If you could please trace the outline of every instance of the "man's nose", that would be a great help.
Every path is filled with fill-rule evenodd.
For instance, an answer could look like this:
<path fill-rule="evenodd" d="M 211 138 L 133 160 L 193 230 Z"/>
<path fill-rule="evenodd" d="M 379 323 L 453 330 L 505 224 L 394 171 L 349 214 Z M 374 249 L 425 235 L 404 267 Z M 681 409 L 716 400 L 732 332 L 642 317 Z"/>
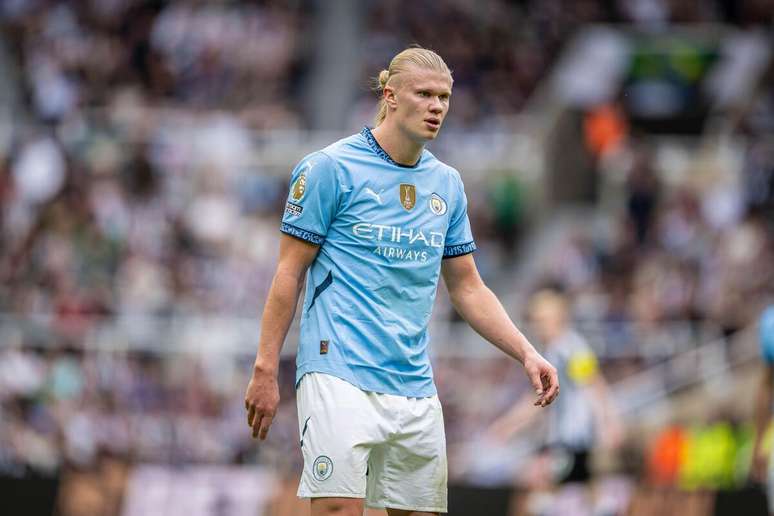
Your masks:
<path fill-rule="evenodd" d="M 443 112 L 443 105 L 439 98 L 438 97 L 434 97 L 429 109 L 434 114 L 439 114 Z"/>

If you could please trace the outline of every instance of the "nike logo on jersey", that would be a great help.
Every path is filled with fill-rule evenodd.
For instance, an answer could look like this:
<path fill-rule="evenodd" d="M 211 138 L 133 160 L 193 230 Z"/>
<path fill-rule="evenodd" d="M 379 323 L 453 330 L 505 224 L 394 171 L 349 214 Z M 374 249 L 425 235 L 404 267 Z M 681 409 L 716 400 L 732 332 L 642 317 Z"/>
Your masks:
<path fill-rule="evenodd" d="M 372 189 L 368 187 L 364 187 L 364 192 L 374 197 L 378 204 L 382 205 L 381 194 L 383 193 L 384 189 L 383 189 L 379 191 L 381 192 L 377 193 Z"/>

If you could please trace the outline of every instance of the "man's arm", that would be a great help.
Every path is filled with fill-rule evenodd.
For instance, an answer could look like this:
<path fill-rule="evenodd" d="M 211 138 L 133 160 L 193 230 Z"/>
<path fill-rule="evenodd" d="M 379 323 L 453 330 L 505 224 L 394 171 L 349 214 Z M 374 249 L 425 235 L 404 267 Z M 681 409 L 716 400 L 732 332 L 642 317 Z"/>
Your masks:
<path fill-rule="evenodd" d="M 471 254 L 458 257 L 444 259 L 442 266 L 442 273 L 453 305 L 457 311 L 477 333 L 507 354 L 522 363 L 538 397 L 534 404 L 544 406 L 550 404 L 559 393 L 557 370 L 543 358 L 516 327 L 495 295 L 482 281 Z"/>
<path fill-rule="evenodd" d="M 252 430 L 252 436 L 265 440 L 279 403 L 279 391 L 277 378 L 280 352 L 296 310 L 298 300 L 306 271 L 317 255 L 319 247 L 282 233 L 280 240 L 280 255 L 276 271 L 268 295 L 262 318 L 259 345 L 252 376 L 245 395 L 245 407 L 248 412 L 247 421 Z"/>
<path fill-rule="evenodd" d="M 767 363 L 761 377 L 756 397 L 754 413 L 755 435 L 751 473 L 753 480 L 764 483 L 767 478 L 768 456 L 762 452 L 763 439 L 771 419 L 772 413 L 772 389 L 774 389 L 774 365 Z"/>

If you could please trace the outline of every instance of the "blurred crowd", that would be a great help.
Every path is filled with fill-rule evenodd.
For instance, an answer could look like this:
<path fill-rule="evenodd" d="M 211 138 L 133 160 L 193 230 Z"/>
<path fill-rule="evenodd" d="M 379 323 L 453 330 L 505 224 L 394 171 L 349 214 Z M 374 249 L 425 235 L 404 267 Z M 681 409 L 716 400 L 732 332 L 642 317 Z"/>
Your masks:
<path fill-rule="evenodd" d="M 624 23 L 659 32 L 671 24 L 728 23 L 744 26 L 771 23 L 773 3 L 769 0 L 742 3 L 725 0 L 696 1 L 686 0 L 522 0 L 518 1 L 490 0 L 482 2 L 455 1 L 447 2 L 389 0 L 370 3 L 366 20 L 362 77 L 363 84 L 409 41 L 441 51 L 454 75 L 453 113 L 444 125 L 486 130 L 507 129 L 509 117 L 523 109 L 528 99 L 579 27 L 596 23 Z M 371 100 L 364 88 L 360 108 L 355 111 L 357 120 L 366 119 Z"/>
<path fill-rule="evenodd" d="M 72 2 L 34 0 L 19 2 L 4 2 L 0 13 L 6 33 L 19 62 L 27 101 L 37 119 L 55 123 L 76 116 L 80 110 L 110 105 L 122 96 L 131 95 L 137 102 L 156 107 L 171 105 L 194 110 L 213 109 L 239 110 L 241 120 L 251 127 L 291 127 L 299 124 L 297 88 L 304 70 L 305 48 L 302 36 L 309 18 L 303 15 L 300 2 L 263 1 L 242 3 L 197 1 L 127 0 Z"/>
<path fill-rule="evenodd" d="M 0 353 L 0 471 L 14 476 L 32 473 L 53 475 L 63 467 L 88 470 L 103 456 L 115 457 L 132 462 L 149 462 L 173 465 L 186 464 L 237 464 L 245 461 L 258 462 L 255 454 L 261 453 L 260 461 L 285 471 L 300 464 L 300 455 L 296 449 L 297 434 L 293 390 L 293 365 L 291 360 L 283 362 L 282 387 L 283 405 L 273 426 L 271 446 L 255 447 L 245 421 L 241 396 L 244 389 L 242 372 L 249 368 L 250 359 L 241 360 L 231 356 L 221 356 L 214 359 L 190 355 L 163 355 L 138 353 L 97 353 L 67 347 L 35 348 L 26 341 L 24 346 L 5 348 Z"/>
<path fill-rule="evenodd" d="M 0 3 L 0 26 L 17 71 L 24 115 L 13 121 L 11 138 L 0 137 L 0 312 L 34 319 L 46 332 L 6 338 L 0 349 L 0 474 L 52 473 L 62 467 L 87 468 L 104 456 L 163 463 L 265 463 L 294 481 L 301 463 L 293 387 L 293 359 L 281 361 L 282 404 L 272 427 L 271 446 L 256 446 L 249 436 L 241 401 L 252 356 L 101 352 L 83 348 L 106 318 L 143 314 L 163 317 L 194 314 L 258 317 L 274 270 L 280 213 L 287 193 L 289 169 L 278 175 L 254 164 L 254 137 L 264 131 L 305 128 L 303 86 L 310 73 L 314 1 L 100 1 L 12 0 Z M 600 187 L 594 222 L 578 224 L 555 248 L 547 250 L 532 284 L 559 286 L 570 297 L 575 320 L 603 322 L 617 351 L 641 353 L 643 344 L 662 345 L 659 332 L 671 321 L 710 323 L 726 336 L 749 324 L 774 284 L 774 146 L 774 90 L 762 88 L 741 116 L 735 134 L 743 146 L 740 178 L 733 175 L 722 161 L 696 159 L 688 173 L 676 179 L 655 158 L 651 141 L 628 128 L 625 112 L 590 112 L 585 136 Z M 455 74 L 454 107 L 447 124 L 468 130 L 507 129 L 507 117 L 520 112 L 580 24 L 621 21 L 656 30 L 670 23 L 723 22 L 741 25 L 771 21 L 771 1 L 490 0 L 483 2 L 366 2 L 361 98 L 354 101 L 351 120 L 370 121 L 376 103 L 364 85 L 407 43 L 416 42 L 441 51 Z M 507 457 L 472 448 L 491 421 L 528 387 L 511 361 L 446 357 L 433 361 L 446 419 L 451 481 L 507 482 L 512 469 L 529 451 L 514 446 Z M 471 214 L 483 272 L 492 271 L 491 255 L 513 256 L 524 231 L 526 196 L 518 179 L 506 174 L 470 188 Z M 612 122 L 615 138 L 599 140 L 593 121 Z M 678 467 L 654 456 L 649 471 L 655 476 Z M 631 328 L 651 329 L 651 343 Z"/>
<path fill-rule="evenodd" d="M 614 130 L 603 148 L 595 147 L 591 120 L 600 113 L 587 114 L 585 136 L 589 154 L 593 156 L 598 184 L 597 198 L 587 223 L 574 223 L 551 251 L 537 279 L 562 285 L 573 299 L 577 320 L 603 322 L 610 333 L 603 340 L 615 343 L 621 353 L 638 351 L 647 355 L 646 346 L 664 344 L 663 332 L 671 323 L 684 321 L 697 326 L 693 342 L 709 337 L 698 329 L 712 327 L 716 337 L 728 336 L 756 321 L 761 309 L 774 297 L 774 150 L 770 137 L 774 122 L 774 99 L 770 85 L 774 69 L 771 65 L 755 97 L 741 115 L 725 145 L 727 154 L 710 145 L 677 149 L 671 159 L 649 138 L 628 125 L 625 113 L 614 107 L 604 107 L 615 114 Z M 632 328 L 651 332 L 653 343 L 639 338 Z"/>
<path fill-rule="evenodd" d="M 47 314 L 76 332 L 95 316 L 119 313 L 221 312 L 255 315 L 268 286 L 281 204 L 288 180 L 270 176 L 250 165 L 252 130 L 297 124 L 293 88 L 303 55 L 298 37 L 304 20 L 297 5 L 277 1 L 242 4 L 199 2 L 118 2 L 3 2 L 0 22 L 20 74 L 19 84 L 26 116 L 13 121 L 12 136 L 0 151 L 0 312 Z"/>

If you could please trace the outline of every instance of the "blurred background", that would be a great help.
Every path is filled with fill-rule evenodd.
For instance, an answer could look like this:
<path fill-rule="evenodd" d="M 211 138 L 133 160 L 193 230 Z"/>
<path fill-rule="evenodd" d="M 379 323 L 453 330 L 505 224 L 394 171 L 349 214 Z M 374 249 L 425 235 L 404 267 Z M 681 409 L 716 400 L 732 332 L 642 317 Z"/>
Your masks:
<path fill-rule="evenodd" d="M 431 327 L 434 371 L 445 415 L 449 458 L 451 515 L 650 515 L 759 514 L 760 491 L 747 485 L 753 438 L 752 412 L 760 371 L 756 321 L 774 292 L 774 5 L 771 0 L 286 0 L 1 0 L 0 7 L 0 496 L 3 515 L 114 516 L 287 516 L 308 514 L 308 503 L 294 499 L 302 464 L 293 383 L 296 328 L 285 345 L 280 375 L 282 402 L 267 442 L 252 441 L 245 419 L 243 397 L 257 346 L 259 319 L 277 258 L 280 219 L 292 168 L 301 157 L 371 123 L 377 100 L 369 84 L 395 53 L 415 42 L 440 52 L 454 72 L 451 112 L 432 152 L 459 170 L 466 185 L 480 271 L 539 350 L 547 348 L 529 312 L 534 293 L 549 286 L 566 303 L 568 323 L 592 351 L 569 375 L 591 407 L 606 396 L 611 426 L 597 424 L 588 444 L 590 481 L 558 484 L 569 458 L 546 450 L 541 439 L 553 418 L 541 413 L 518 431 L 502 420 L 528 388 L 520 369 L 458 320 L 441 286 Z M 589 375 L 602 380 L 603 390 L 583 389 Z"/>

